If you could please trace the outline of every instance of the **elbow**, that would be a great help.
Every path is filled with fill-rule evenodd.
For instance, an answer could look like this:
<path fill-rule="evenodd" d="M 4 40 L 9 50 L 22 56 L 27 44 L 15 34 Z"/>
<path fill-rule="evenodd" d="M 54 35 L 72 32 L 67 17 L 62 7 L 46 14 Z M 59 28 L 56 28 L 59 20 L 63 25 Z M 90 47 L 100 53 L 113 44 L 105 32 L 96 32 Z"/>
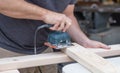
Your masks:
<path fill-rule="evenodd" d="M 8 5 L 5 0 L 0 0 L 0 14 L 1 12 L 1 11 L 5 9 L 5 6 Z"/>
<path fill-rule="evenodd" d="M 0 0 L 0 13 L 3 14 L 7 12 L 7 11 L 11 11 L 9 10 L 13 8 L 11 8 L 12 5 L 10 0 Z"/>
<path fill-rule="evenodd" d="M 0 5 L 1 5 L 3 0 L 0 0 Z"/>
<path fill-rule="evenodd" d="M 2 0 L 0 0 L 0 12 L 1 14 L 2 6 Z"/>

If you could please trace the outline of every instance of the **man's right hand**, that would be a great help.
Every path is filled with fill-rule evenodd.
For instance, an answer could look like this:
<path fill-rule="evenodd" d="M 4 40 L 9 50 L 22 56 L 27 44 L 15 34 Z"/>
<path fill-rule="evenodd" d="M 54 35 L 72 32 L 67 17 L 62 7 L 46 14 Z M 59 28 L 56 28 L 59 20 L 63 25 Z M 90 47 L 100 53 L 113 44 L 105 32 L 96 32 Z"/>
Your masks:
<path fill-rule="evenodd" d="M 50 12 L 49 12 L 45 15 L 44 16 L 44 21 L 43 19 L 44 22 L 49 24 L 53 24 L 54 26 L 50 28 L 52 30 L 61 31 L 65 32 L 71 25 L 72 24 L 72 20 L 65 15 L 60 13 Z"/>
<path fill-rule="evenodd" d="M 50 29 L 59 31 L 63 31 L 65 32 L 70 26 L 72 21 L 67 16 L 63 14 L 54 12 L 47 9 L 41 7 L 37 5 L 30 3 L 25 0 L 11 0 L 13 1 L 7 0 L 0 0 L 0 14 L 3 14 L 10 17 L 20 19 L 28 19 L 37 20 L 41 20 L 48 24 L 52 24 L 55 25 L 51 28 Z"/>
<path fill-rule="evenodd" d="M 24 0 L 11 0 L 13 1 L 7 0 L 0 0 L 0 13 L 10 17 L 21 19 L 27 19 L 40 20 L 44 21 L 44 22 L 49 24 L 53 24 L 54 26 L 51 28 L 50 29 L 59 31 L 63 31 L 65 32 L 70 26 L 72 22 L 70 18 L 63 14 L 54 12 L 38 6 L 30 3 Z"/>

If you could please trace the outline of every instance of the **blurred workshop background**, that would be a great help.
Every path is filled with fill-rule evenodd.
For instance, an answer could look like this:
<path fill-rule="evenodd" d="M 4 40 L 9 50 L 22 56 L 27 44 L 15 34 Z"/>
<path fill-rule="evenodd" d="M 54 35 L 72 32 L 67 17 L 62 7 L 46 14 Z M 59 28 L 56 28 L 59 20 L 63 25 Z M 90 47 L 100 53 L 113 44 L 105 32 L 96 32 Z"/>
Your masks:
<path fill-rule="evenodd" d="M 76 4 L 75 11 L 75 15 L 77 18 L 80 25 L 80 26 L 83 30 L 90 38 L 95 40 L 100 41 L 107 44 L 116 44 L 120 43 L 120 32 L 119 34 L 120 30 L 120 0 L 78 0 L 78 2 Z"/>

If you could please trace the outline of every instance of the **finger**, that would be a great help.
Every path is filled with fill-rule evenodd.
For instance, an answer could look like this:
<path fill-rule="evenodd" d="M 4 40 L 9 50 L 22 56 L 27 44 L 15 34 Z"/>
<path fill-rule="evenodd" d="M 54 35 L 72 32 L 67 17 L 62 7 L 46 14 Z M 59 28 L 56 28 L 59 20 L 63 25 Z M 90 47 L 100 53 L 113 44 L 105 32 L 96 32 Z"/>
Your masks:
<path fill-rule="evenodd" d="M 53 27 L 49 28 L 52 30 L 57 30 L 58 28 L 60 23 L 56 23 Z"/>
<path fill-rule="evenodd" d="M 51 47 L 51 44 L 49 42 L 45 42 L 44 45 L 50 47 Z"/>
<path fill-rule="evenodd" d="M 55 48 L 53 49 L 57 48 L 57 47 L 53 45 L 48 42 L 45 42 L 44 45 L 50 47 L 51 48 Z"/>
<path fill-rule="evenodd" d="M 64 28 L 63 31 L 64 33 L 71 25 L 71 23 L 67 23 Z"/>
<path fill-rule="evenodd" d="M 66 21 L 66 25 L 63 30 L 64 33 L 69 27 L 70 27 L 72 23 L 70 21 Z"/>
<path fill-rule="evenodd" d="M 65 25 L 65 21 L 62 21 L 58 29 L 58 31 L 62 31 L 63 30 Z"/>
<path fill-rule="evenodd" d="M 100 43 L 100 48 L 108 49 L 112 48 L 104 44 Z"/>

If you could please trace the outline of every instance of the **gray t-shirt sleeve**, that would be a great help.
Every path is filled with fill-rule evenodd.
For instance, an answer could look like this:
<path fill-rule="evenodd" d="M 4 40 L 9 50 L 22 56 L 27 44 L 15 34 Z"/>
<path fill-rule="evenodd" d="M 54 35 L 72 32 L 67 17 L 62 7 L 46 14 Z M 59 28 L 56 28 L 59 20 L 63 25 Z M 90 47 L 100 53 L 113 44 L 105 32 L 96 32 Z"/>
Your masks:
<path fill-rule="evenodd" d="M 69 4 L 75 4 L 77 1 L 78 0 L 71 0 Z"/>

